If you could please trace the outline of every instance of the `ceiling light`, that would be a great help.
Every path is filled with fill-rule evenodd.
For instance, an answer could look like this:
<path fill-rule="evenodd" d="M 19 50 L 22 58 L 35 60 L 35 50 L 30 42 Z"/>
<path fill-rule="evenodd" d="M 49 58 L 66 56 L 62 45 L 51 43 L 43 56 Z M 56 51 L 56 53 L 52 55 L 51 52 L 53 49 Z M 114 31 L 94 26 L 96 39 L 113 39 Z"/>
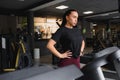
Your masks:
<path fill-rule="evenodd" d="M 92 14 L 94 12 L 92 11 L 87 11 L 83 12 L 83 14 Z"/>
<path fill-rule="evenodd" d="M 49 7 L 56 4 L 61 3 L 67 1 L 65 0 L 52 0 L 49 2 L 44 4 L 31 9 L 28 11 L 36 11 L 44 8 Z"/>
<path fill-rule="evenodd" d="M 68 6 L 62 5 L 61 6 L 57 6 L 56 9 L 64 9 L 68 8 Z"/>

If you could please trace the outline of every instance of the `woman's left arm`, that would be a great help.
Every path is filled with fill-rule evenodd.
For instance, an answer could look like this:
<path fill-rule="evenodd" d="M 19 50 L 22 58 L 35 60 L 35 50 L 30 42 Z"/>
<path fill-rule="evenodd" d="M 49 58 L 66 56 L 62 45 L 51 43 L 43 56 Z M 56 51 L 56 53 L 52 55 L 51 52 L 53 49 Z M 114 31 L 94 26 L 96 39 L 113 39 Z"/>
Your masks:
<path fill-rule="evenodd" d="M 84 55 L 83 54 L 83 51 L 85 47 L 85 42 L 86 41 L 82 40 L 82 43 L 80 51 L 80 56 Z"/>

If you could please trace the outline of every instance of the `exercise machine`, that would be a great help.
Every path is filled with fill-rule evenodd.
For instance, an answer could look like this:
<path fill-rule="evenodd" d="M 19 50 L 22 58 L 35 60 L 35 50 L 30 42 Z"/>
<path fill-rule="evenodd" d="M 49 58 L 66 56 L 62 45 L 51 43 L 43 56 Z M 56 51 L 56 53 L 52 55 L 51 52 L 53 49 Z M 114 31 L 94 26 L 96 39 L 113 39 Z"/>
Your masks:
<path fill-rule="evenodd" d="M 119 75 L 115 78 L 118 78 L 115 80 L 120 80 L 120 69 L 119 71 L 120 63 L 119 59 L 120 57 L 120 50 L 118 50 L 112 53 L 110 53 L 95 59 L 84 67 L 83 69 L 82 67 L 82 73 L 83 71 L 85 78 L 84 76 L 85 80 L 91 79 L 89 80 L 105 80 L 105 76 L 104 75 L 101 67 L 109 63 L 110 62 L 112 62 L 115 67 L 116 73 L 116 75 Z"/>
<path fill-rule="evenodd" d="M 15 70 L 17 71 L 5 73 L 0 75 L 0 80 L 11 80 L 9 79 L 14 80 L 25 80 L 23 79 L 27 78 L 38 75 L 48 72 L 54 70 L 54 68 L 53 67 L 48 65 L 43 65 L 45 66 L 37 66 L 26 68 L 19 70 Z"/>
<path fill-rule="evenodd" d="M 119 48 L 115 46 L 111 46 L 113 47 L 109 47 L 99 51 L 95 53 L 90 53 L 86 54 L 83 56 L 81 56 L 81 63 L 88 64 L 86 63 L 90 62 L 96 58 L 109 54 L 116 51 L 117 50 L 119 50 Z"/>
<path fill-rule="evenodd" d="M 15 38 L 11 35 L 5 34 L 4 35 L 0 35 L 0 42 L 1 40 L 0 45 L 0 72 L 2 73 L 10 71 L 14 71 L 18 69 L 21 69 L 27 67 L 31 67 L 33 64 L 32 57 L 27 45 L 23 39 L 20 37 L 16 39 L 18 40 L 14 39 Z"/>

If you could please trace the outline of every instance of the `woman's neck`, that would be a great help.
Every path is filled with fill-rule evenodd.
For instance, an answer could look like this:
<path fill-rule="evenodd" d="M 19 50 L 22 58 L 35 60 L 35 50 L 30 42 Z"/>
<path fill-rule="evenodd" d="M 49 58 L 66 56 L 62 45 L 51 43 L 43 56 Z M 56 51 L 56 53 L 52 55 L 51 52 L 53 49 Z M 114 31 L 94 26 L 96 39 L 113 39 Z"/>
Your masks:
<path fill-rule="evenodd" d="M 72 29 L 74 27 L 68 24 L 66 24 L 65 27 Z"/>

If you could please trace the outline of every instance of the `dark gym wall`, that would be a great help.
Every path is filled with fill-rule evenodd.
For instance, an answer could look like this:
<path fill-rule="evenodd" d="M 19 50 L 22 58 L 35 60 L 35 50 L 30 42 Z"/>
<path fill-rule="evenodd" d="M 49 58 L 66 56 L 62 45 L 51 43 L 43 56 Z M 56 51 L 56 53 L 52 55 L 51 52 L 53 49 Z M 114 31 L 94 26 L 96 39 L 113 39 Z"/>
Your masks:
<path fill-rule="evenodd" d="M 106 24 L 104 23 L 99 23 L 101 24 L 97 24 L 96 28 L 95 26 L 96 32 L 97 32 L 103 29 L 104 28 L 106 28 Z M 116 24 L 118 23 L 114 24 L 110 24 L 110 28 L 114 28 L 118 31 L 120 31 L 120 24 Z"/>
<path fill-rule="evenodd" d="M 89 22 L 84 19 L 82 20 L 81 21 L 82 30 L 85 29 L 86 31 L 84 34 L 86 38 L 92 38 L 91 30 L 90 26 L 91 28 L 90 23 L 91 22 Z"/>
<path fill-rule="evenodd" d="M 0 15 L 0 34 L 4 34 L 11 33 L 11 32 L 14 33 L 16 32 L 16 24 L 17 26 L 16 17 L 14 16 L 12 16 Z"/>

